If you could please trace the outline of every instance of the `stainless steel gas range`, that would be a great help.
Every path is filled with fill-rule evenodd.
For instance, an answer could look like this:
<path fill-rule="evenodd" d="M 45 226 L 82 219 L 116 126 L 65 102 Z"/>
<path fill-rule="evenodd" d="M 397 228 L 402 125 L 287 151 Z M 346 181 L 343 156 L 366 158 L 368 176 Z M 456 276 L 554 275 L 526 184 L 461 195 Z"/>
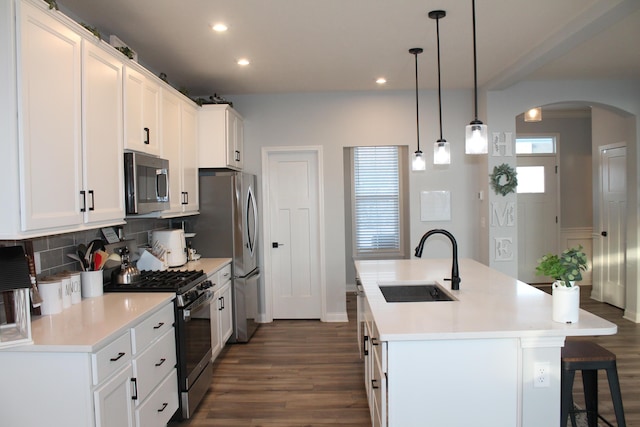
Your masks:
<path fill-rule="evenodd" d="M 212 363 L 210 307 L 213 296 L 212 285 L 204 271 L 141 271 L 140 280 L 132 284 L 119 285 L 115 284 L 109 284 L 105 286 L 105 292 L 176 292 L 175 307 L 175 320 L 178 384 L 180 395 L 180 407 L 174 418 L 183 419 L 190 418 L 208 389 L 212 378 Z"/>

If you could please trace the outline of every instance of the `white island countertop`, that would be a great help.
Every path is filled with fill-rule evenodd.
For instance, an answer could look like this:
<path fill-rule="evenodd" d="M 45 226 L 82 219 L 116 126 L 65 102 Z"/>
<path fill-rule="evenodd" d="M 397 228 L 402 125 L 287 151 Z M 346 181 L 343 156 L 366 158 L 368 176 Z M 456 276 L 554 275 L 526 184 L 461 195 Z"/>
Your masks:
<path fill-rule="evenodd" d="M 86 299 L 65 309 L 60 313 L 50 315 L 34 316 L 31 323 L 33 344 L 9 348 L 4 351 L 68 352 L 94 352 L 113 340 L 114 335 L 124 332 L 132 326 L 140 319 L 171 302 L 175 297 L 175 293 L 137 292 L 114 292 Z"/>
<path fill-rule="evenodd" d="M 443 279 L 451 277 L 451 259 L 412 259 L 405 260 L 356 261 L 356 268 L 382 341 L 511 338 L 515 337 L 540 339 L 550 337 L 610 335 L 617 333 L 617 325 L 581 309 L 578 323 L 570 324 L 559 323 L 552 320 L 552 297 L 543 291 L 470 259 L 458 260 L 461 280 L 459 291 L 452 291 L 450 282 Z M 435 283 L 440 284 L 456 301 L 387 303 L 378 285 Z"/>

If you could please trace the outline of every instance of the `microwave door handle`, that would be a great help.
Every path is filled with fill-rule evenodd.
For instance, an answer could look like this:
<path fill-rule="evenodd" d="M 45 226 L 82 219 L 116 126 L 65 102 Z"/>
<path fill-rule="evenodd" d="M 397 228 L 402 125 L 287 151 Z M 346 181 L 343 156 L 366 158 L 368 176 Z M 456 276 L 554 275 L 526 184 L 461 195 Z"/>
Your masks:
<path fill-rule="evenodd" d="M 167 200 L 168 192 L 169 191 L 168 186 L 167 178 L 168 174 L 167 169 L 156 169 L 156 187 L 155 185 L 156 198 L 158 201 L 163 200 Z M 161 187 L 162 179 L 163 183 L 162 187 L 165 193 L 161 194 L 159 190 Z"/>

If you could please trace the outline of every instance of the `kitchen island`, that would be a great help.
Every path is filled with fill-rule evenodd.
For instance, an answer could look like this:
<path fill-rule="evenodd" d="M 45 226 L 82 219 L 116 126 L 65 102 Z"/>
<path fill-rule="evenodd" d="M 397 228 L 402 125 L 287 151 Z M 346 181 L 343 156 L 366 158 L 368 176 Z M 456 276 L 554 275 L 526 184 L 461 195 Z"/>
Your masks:
<path fill-rule="evenodd" d="M 544 292 L 472 260 L 460 259 L 460 290 L 450 291 L 451 259 L 413 259 L 404 260 L 356 261 L 356 269 L 362 288 L 358 310 L 361 342 L 365 359 L 365 377 L 374 426 L 428 426 L 545 427 L 558 426 L 560 421 L 560 351 L 567 336 L 611 335 L 617 332 L 616 325 L 583 310 L 578 323 L 563 324 L 552 321 L 552 297 Z M 446 301 L 388 303 L 380 290 L 379 285 L 397 286 L 423 283 L 438 284 L 454 300 Z"/>

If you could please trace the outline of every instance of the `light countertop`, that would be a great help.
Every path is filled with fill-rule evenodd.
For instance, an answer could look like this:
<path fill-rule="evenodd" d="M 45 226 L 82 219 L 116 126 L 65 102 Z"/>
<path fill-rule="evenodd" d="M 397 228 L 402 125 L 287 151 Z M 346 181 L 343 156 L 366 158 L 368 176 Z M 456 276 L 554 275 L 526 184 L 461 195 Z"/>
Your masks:
<path fill-rule="evenodd" d="M 114 292 L 95 297 L 82 299 L 82 301 L 65 309 L 61 313 L 50 315 L 34 316 L 31 323 L 33 344 L 6 349 L 6 351 L 69 352 L 94 352 L 113 340 L 117 335 L 126 331 L 143 318 L 171 302 L 175 297 L 175 293 L 137 292 Z"/>
<path fill-rule="evenodd" d="M 461 282 L 459 291 L 451 291 L 450 282 L 443 279 L 451 277 L 451 259 L 413 259 L 403 260 L 357 261 L 356 268 L 382 341 L 527 337 L 531 338 L 610 335 L 617 333 L 617 325 L 581 309 L 579 321 L 571 325 L 552 321 L 552 299 L 551 295 L 468 258 L 459 260 Z M 458 301 L 387 303 L 378 286 L 382 284 L 412 284 L 436 282 Z"/>
<path fill-rule="evenodd" d="M 227 264 L 231 263 L 232 259 L 230 258 L 201 258 L 196 261 L 189 261 L 184 265 L 179 267 L 171 268 L 171 270 L 202 270 L 208 275 L 218 270 Z"/>

